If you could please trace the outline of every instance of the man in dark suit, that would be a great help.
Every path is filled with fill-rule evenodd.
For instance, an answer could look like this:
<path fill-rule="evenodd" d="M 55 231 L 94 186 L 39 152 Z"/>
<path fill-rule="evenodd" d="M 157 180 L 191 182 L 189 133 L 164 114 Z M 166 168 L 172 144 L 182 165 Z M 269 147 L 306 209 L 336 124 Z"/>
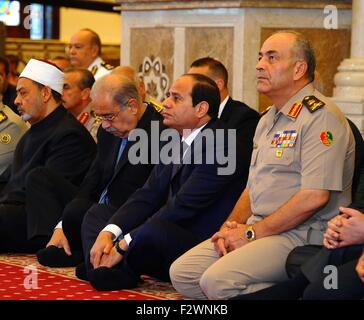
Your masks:
<path fill-rule="evenodd" d="M 43 246 L 49 239 L 53 226 L 48 224 L 49 216 L 41 217 L 36 214 L 32 215 L 28 214 L 26 207 L 31 190 L 27 189 L 27 180 L 36 175 L 38 169 L 45 168 L 56 172 L 72 183 L 77 185 L 81 182 L 93 159 L 96 151 L 95 143 L 87 131 L 61 104 L 61 97 L 64 75 L 56 66 L 36 59 L 31 59 L 21 74 L 17 86 L 17 96 L 15 102 L 23 120 L 29 122 L 31 126 L 18 143 L 16 148 L 10 177 L 0 195 L 0 252 L 34 252 Z"/>
<path fill-rule="evenodd" d="M 237 139 L 229 139 L 225 124 L 217 118 L 220 97 L 216 83 L 206 76 L 198 74 L 186 74 L 175 81 L 163 103 L 164 108 L 162 112 L 164 123 L 182 136 L 182 140 L 177 136 L 177 146 L 184 146 L 181 154 L 182 162 L 176 161 L 167 164 L 164 160 L 165 155 L 162 148 L 160 157 L 162 162 L 156 166 L 144 186 L 135 192 L 131 198 L 109 219 L 89 210 L 83 222 L 82 229 L 83 246 L 86 257 L 86 271 L 80 267 L 76 269 L 76 275 L 89 281 L 97 290 L 112 290 L 136 287 L 140 274 L 145 273 L 164 280 L 169 280 L 169 266 L 178 256 L 200 241 L 207 238 L 226 218 L 245 185 L 247 178 L 250 156 L 245 147 L 235 143 Z M 223 164 L 218 158 L 229 153 L 228 161 Z M 228 169 L 225 173 L 221 169 Z"/>
<path fill-rule="evenodd" d="M 219 89 L 220 95 L 220 103 L 218 117 L 227 124 L 228 128 L 237 129 L 237 137 L 241 140 L 245 147 L 248 147 L 251 153 L 253 144 L 253 138 L 257 124 L 259 120 L 259 113 L 245 104 L 245 103 L 232 99 L 229 94 L 228 85 L 228 73 L 226 67 L 219 61 L 210 57 L 204 57 L 194 61 L 191 65 L 188 73 L 198 73 L 209 77 L 215 81 Z"/>
<path fill-rule="evenodd" d="M 91 90 L 92 104 L 95 112 L 102 121 L 102 127 L 98 133 L 98 150 L 97 155 L 79 190 L 70 194 L 70 198 L 65 198 L 63 190 L 72 190 L 72 186 L 65 186 L 65 182 L 57 178 L 52 181 L 53 175 L 47 172 L 43 179 L 39 179 L 33 183 L 32 189 L 36 190 L 36 194 L 47 194 L 47 198 L 51 199 L 49 208 L 43 209 L 39 207 L 39 196 L 34 198 L 32 202 L 34 205 L 32 211 L 51 211 L 57 214 L 59 222 L 54 231 L 53 235 L 46 248 L 39 251 L 37 256 L 40 263 L 47 266 L 56 267 L 75 266 L 83 260 L 81 237 L 81 224 L 86 211 L 91 207 L 94 212 L 101 211 L 111 216 L 138 188 L 142 187 L 149 175 L 154 165 L 152 162 L 132 164 L 129 157 L 129 150 L 135 147 L 137 141 L 128 140 L 129 133 L 136 130 L 133 129 L 144 130 L 147 138 L 143 143 L 147 144 L 147 149 L 150 150 L 152 126 L 157 134 L 164 128 L 161 115 L 152 107 L 143 103 L 138 92 L 134 79 L 130 79 L 117 74 L 101 77 Z M 62 194 L 64 200 L 60 199 L 59 194 Z"/>

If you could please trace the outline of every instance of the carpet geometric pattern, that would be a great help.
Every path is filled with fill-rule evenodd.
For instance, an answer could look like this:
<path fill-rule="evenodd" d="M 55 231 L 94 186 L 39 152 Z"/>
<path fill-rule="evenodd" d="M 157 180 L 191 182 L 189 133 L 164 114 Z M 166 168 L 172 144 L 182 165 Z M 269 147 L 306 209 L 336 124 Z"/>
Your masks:
<path fill-rule="evenodd" d="M 35 255 L 16 255 L 9 254 L 5 255 L 0 255 L 0 300 L 182 300 L 181 295 L 176 292 L 170 283 L 162 282 L 147 276 L 142 276 L 143 282 L 139 287 L 132 290 L 123 290 L 104 292 L 98 291 L 92 288 L 88 282 L 77 279 L 74 273 L 74 268 L 48 268 L 40 265 L 37 261 Z"/>

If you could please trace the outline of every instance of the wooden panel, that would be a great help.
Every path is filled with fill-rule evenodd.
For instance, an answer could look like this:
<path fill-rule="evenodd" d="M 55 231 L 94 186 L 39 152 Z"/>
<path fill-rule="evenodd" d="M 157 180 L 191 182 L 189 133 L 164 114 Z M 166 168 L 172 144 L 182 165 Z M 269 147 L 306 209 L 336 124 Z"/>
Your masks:
<path fill-rule="evenodd" d="M 51 59 L 57 56 L 66 56 L 65 49 L 69 44 L 55 40 L 34 40 L 11 38 L 6 38 L 5 47 L 5 54 L 12 54 L 18 56 L 20 60 L 20 65 L 25 65 L 30 58 L 47 59 Z M 104 60 L 109 63 L 115 66 L 120 64 L 120 45 L 102 45 L 102 55 Z"/>

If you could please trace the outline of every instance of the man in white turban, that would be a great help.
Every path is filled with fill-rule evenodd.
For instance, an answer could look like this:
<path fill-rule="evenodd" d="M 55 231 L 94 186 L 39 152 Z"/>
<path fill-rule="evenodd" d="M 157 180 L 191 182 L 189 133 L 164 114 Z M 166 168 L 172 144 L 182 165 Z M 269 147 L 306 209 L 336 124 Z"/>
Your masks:
<path fill-rule="evenodd" d="M 0 194 L 0 252 L 34 252 L 43 247 L 48 241 L 53 231 L 54 224 L 58 219 L 57 213 L 47 208 L 47 198 L 41 203 L 33 204 L 31 196 L 38 191 L 31 186 L 45 170 L 49 173 L 49 180 L 42 183 L 49 183 L 54 175 L 66 177 L 67 186 L 63 189 L 65 194 L 72 188 L 79 184 L 94 157 L 96 149 L 93 139 L 88 132 L 61 104 L 61 97 L 64 75 L 56 66 L 44 61 L 31 59 L 21 74 L 17 86 L 17 95 L 15 103 L 23 120 L 28 121 L 31 127 L 23 136 L 15 149 L 13 162 L 9 180 Z M 63 194 L 59 194 L 59 201 L 62 201 Z M 39 206 L 38 210 L 34 210 L 34 205 Z"/>

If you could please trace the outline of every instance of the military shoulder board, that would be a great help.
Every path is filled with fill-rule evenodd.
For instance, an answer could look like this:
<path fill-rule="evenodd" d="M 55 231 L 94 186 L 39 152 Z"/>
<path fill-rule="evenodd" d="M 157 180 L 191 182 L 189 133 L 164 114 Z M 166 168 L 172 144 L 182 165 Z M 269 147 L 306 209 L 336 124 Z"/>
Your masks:
<path fill-rule="evenodd" d="M 264 116 L 271 108 L 273 106 L 270 106 L 268 107 L 263 111 L 260 113 L 260 116 Z"/>
<path fill-rule="evenodd" d="M 102 61 L 101 66 L 103 66 L 105 69 L 110 70 L 114 69 L 114 66 L 111 65 L 105 62 L 103 62 Z"/>
<path fill-rule="evenodd" d="M 97 74 L 98 66 L 94 65 L 91 70 L 91 72 L 95 77 L 96 72 Z"/>
<path fill-rule="evenodd" d="M 310 96 L 303 97 L 302 104 L 307 107 L 310 112 L 312 113 L 321 108 L 326 105 L 325 104 L 325 103 L 316 97 L 312 95 Z"/>
<path fill-rule="evenodd" d="M 158 113 L 161 113 L 162 112 L 164 108 L 162 104 L 159 102 L 149 98 L 150 99 L 147 99 L 146 103 L 150 106 L 154 108 Z"/>
<path fill-rule="evenodd" d="M 6 114 L 2 111 L 0 111 L 0 123 L 1 123 L 7 120 L 8 118 Z"/>

